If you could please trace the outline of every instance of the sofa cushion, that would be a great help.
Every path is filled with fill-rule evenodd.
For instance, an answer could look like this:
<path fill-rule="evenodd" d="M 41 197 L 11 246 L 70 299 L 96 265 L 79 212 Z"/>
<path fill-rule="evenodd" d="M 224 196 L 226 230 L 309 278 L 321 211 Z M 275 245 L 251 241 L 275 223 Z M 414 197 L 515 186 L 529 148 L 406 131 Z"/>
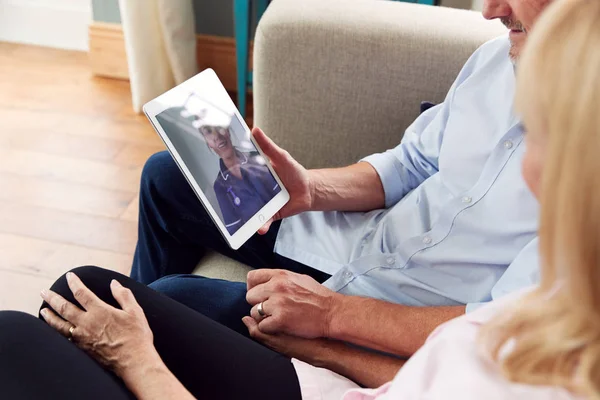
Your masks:
<path fill-rule="evenodd" d="M 239 282 L 246 282 L 247 273 L 253 268 L 213 251 L 210 251 L 203 257 L 193 273 L 197 275 L 213 278 Z"/>

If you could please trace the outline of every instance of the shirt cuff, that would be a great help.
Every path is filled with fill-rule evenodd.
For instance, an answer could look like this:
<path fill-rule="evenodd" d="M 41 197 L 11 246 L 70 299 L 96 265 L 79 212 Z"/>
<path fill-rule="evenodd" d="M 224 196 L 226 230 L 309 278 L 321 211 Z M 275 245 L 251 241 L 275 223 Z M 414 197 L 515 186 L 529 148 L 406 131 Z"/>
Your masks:
<path fill-rule="evenodd" d="M 385 207 L 388 208 L 395 204 L 406 194 L 404 186 L 400 180 L 396 163 L 400 163 L 390 150 L 385 152 L 371 155 L 359 160 L 362 162 L 366 162 L 372 165 L 379 175 L 384 190 L 385 198 Z"/>

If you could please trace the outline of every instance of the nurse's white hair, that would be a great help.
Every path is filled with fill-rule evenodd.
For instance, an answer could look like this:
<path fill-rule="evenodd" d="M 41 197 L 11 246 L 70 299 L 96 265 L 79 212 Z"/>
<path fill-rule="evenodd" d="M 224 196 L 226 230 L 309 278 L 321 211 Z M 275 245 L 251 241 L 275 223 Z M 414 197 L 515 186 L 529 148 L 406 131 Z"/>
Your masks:
<path fill-rule="evenodd" d="M 541 266 L 541 284 L 537 289 L 482 328 L 480 339 L 484 352 L 500 365 L 505 376 L 513 382 L 537 385 L 557 385 L 589 398 L 600 399 L 600 0 L 556 0 L 539 19 L 532 31 L 519 64 L 516 105 L 527 129 L 546 135 L 547 144 L 542 176 L 540 240 Z"/>

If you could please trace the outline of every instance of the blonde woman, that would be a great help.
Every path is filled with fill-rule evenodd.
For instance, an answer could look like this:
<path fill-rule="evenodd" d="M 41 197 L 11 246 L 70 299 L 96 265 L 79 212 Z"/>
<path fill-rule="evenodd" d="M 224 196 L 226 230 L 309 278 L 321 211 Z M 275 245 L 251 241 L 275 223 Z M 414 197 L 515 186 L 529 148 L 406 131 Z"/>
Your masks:
<path fill-rule="evenodd" d="M 529 133 L 523 175 L 542 206 L 540 238 L 542 284 L 524 293 L 516 294 L 439 327 L 390 382 L 377 389 L 361 389 L 343 377 L 330 373 L 327 380 L 314 380 L 286 358 L 259 345 L 125 277 L 89 266 L 76 270 L 90 286 L 91 292 L 74 273 L 57 282 L 54 289 L 73 301 L 72 291 L 81 309 L 49 290 L 42 296 L 64 319 L 47 309 L 42 313 L 48 324 L 75 343 L 76 347 L 34 317 L 12 312 L 0 312 L 0 393 L 7 398 L 93 398 L 190 399 L 194 397 L 265 399 L 517 399 L 538 400 L 587 398 L 600 400 L 600 142 L 600 2 L 596 0 L 557 0 L 536 25 L 518 70 L 517 108 Z M 259 332 L 253 318 L 243 319 L 253 335 L 269 344 L 287 340 L 288 347 L 302 348 L 303 339 L 282 336 L 270 337 Z M 365 354 L 364 373 L 372 366 Z M 127 290 L 117 280 L 132 288 Z"/>

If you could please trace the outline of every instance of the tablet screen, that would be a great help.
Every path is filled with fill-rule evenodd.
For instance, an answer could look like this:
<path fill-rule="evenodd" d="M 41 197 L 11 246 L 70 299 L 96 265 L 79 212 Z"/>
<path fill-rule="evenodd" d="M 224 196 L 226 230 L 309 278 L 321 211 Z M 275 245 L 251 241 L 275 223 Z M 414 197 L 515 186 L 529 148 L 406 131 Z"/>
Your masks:
<path fill-rule="evenodd" d="M 217 104 L 214 99 L 210 100 L 196 93 L 179 91 L 177 98 L 171 97 L 172 104 L 179 104 L 168 108 L 156 115 L 156 119 L 166 134 L 231 236 L 282 190 L 268 168 L 264 160 L 250 139 L 250 134 L 234 112 L 230 112 L 225 105 Z"/>

